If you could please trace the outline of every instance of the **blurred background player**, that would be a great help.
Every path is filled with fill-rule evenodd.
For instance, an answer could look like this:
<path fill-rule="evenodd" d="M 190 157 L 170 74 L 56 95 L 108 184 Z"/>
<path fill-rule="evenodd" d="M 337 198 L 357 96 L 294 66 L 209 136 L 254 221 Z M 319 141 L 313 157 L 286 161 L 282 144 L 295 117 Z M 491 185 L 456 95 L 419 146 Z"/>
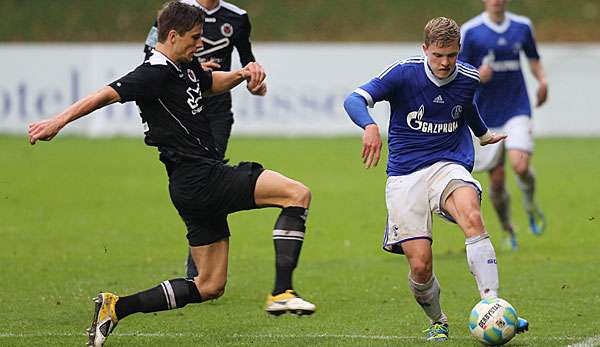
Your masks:
<path fill-rule="evenodd" d="M 508 137 L 504 144 L 482 147 L 476 144 L 475 171 L 489 171 L 490 181 L 490 198 L 500 220 L 503 230 L 509 234 L 506 245 L 514 250 L 518 247 L 511 218 L 510 199 L 505 182 L 504 160 L 506 155 L 517 177 L 517 183 L 524 196 L 524 206 L 527 213 L 531 232 L 536 235 L 542 234 L 545 227 L 545 218 L 534 198 L 535 188 L 535 176 L 530 163 L 533 150 L 533 142 L 531 108 L 520 62 L 520 53 L 524 52 L 528 59 L 531 70 L 538 83 L 536 106 L 541 106 L 547 99 L 548 85 L 536 46 L 532 24 L 528 18 L 516 15 L 506 11 L 507 0 L 484 0 L 486 11 L 467 22 L 461 27 L 462 45 L 459 59 L 479 68 L 481 85 L 476 94 L 475 99 L 485 122 L 493 130 L 506 133 Z"/>
<path fill-rule="evenodd" d="M 230 72 L 211 72 L 202 69 L 199 62 L 194 60 L 194 54 L 202 45 L 203 13 L 196 7 L 174 1 L 167 4 L 159 14 L 158 25 L 158 42 L 150 57 L 133 71 L 99 90 L 76 102 L 54 117 L 29 124 L 29 143 L 51 140 L 69 123 L 105 106 L 118 102 L 136 101 L 146 128 L 144 143 L 157 147 L 169 178 L 169 191 L 171 199 L 187 227 L 187 236 L 194 262 L 201 268 L 200 274 L 192 279 L 177 278 L 165 281 L 155 287 L 127 296 L 120 297 L 112 293 L 101 292 L 95 300 L 95 313 L 88 334 L 88 346 L 101 347 L 119 321 L 132 314 L 140 312 L 147 313 L 181 308 L 192 303 L 199 303 L 219 297 L 224 293 L 227 277 L 230 230 L 226 219 L 230 213 L 264 207 L 280 207 L 281 211 L 272 233 L 276 260 L 275 284 L 267 299 L 265 310 L 271 314 L 277 315 L 289 312 L 300 315 L 313 313 L 316 306 L 299 297 L 292 287 L 292 275 L 298 261 L 305 234 L 305 223 L 311 198 L 310 190 L 302 184 L 252 162 L 242 162 L 235 166 L 227 165 L 218 158 L 206 116 L 201 113 L 205 94 L 220 94 L 246 81 L 251 94 L 263 95 L 266 91 L 264 69 L 253 61 L 240 70 Z"/>
<path fill-rule="evenodd" d="M 464 233 L 468 266 L 476 281 L 481 298 L 497 297 L 499 282 L 495 251 L 484 225 L 480 211 L 480 183 L 470 175 L 475 157 L 469 126 L 483 145 L 496 143 L 507 137 L 489 131 L 478 113 L 474 95 L 479 83 L 478 70 L 457 60 L 460 46 L 460 32 L 456 21 L 440 16 L 429 21 L 425 27 L 423 49 L 425 56 L 413 57 L 392 64 L 377 77 L 354 91 L 345 101 L 344 106 L 351 119 L 364 130 L 362 156 L 366 169 L 376 165 L 380 157 L 381 141 L 379 128 L 366 109 L 381 101 L 390 102 L 391 114 L 388 132 L 389 152 L 387 167 L 386 198 L 388 217 L 383 247 L 386 251 L 405 255 L 409 265 L 408 284 L 416 300 L 430 320 L 430 326 L 426 331 L 428 341 L 448 340 L 448 319 L 440 306 L 440 285 L 433 272 L 432 243 L 432 212 L 458 224 Z M 528 328 L 527 320 L 519 319 L 519 333 Z"/>
<path fill-rule="evenodd" d="M 228 2 L 217 0 L 180 0 L 180 2 L 199 7 L 205 13 L 205 19 L 203 37 L 203 46 L 196 54 L 197 59 L 201 62 L 204 69 L 210 69 L 216 71 L 231 71 L 232 55 L 234 46 L 238 53 L 241 66 L 245 66 L 249 63 L 255 61 L 250 40 L 251 26 L 247 12 Z M 231 92 L 222 93 L 206 99 L 203 113 L 207 116 L 214 139 L 218 154 L 220 159 L 224 159 L 234 120 L 233 116 Z M 147 59 L 157 44 L 157 23 L 155 22 L 148 34 L 145 45 L 144 50 Z M 198 272 L 191 257 L 191 253 L 188 253 L 186 274 L 189 279 L 196 276 Z"/>

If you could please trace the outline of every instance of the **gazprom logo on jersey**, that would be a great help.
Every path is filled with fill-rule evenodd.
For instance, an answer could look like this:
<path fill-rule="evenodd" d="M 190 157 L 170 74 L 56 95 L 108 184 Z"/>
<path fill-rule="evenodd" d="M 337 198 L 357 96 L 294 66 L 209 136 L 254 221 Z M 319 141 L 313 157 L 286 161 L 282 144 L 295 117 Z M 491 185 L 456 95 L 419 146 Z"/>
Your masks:
<path fill-rule="evenodd" d="M 420 131 L 424 133 L 430 133 L 434 134 L 443 133 L 450 133 L 455 131 L 458 127 L 458 121 L 454 121 L 445 123 L 435 123 L 427 122 L 422 120 L 424 116 L 424 105 L 421 105 L 417 111 L 410 112 L 407 116 L 407 123 L 410 128 L 414 130 Z"/>

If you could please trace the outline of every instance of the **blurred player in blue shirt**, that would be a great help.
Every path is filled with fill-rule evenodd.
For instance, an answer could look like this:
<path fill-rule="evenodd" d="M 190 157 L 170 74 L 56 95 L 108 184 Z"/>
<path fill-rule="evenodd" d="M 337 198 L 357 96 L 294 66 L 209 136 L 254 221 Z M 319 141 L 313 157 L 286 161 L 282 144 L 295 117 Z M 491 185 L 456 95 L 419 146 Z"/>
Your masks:
<path fill-rule="evenodd" d="M 539 83 L 537 94 L 537 106 L 541 106 L 546 100 L 548 87 L 537 49 L 531 22 L 528 18 L 513 14 L 505 10 L 507 0 L 484 0 L 486 11 L 467 22 L 461 28 L 462 44 L 460 59 L 479 68 L 482 83 L 475 96 L 476 101 L 486 124 L 496 131 L 505 133 L 509 136 L 504 143 L 483 148 L 476 144 L 475 171 L 489 171 L 491 181 L 490 198 L 496 210 L 504 230 L 510 234 L 507 244 L 514 250 L 517 246 L 510 213 L 510 198 L 505 186 L 504 158 L 507 151 L 509 161 L 517 176 L 517 182 L 524 195 L 524 205 L 528 214 L 531 231 L 538 236 L 543 232 L 545 225 L 544 216 L 534 200 L 535 177 L 530 166 L 530 160 L 533 148 L 531 109 L 520 61 L 521 51 L 528 58 L 531 71 Z"/>
<path fill-rule="evenodd" d="M 388 130 L 389 152 L 387 169 L 386 198 L 388 217 L 383 247 L 387 251 L 406 255 L 410 268 L 408 282 L 416 300 L 429 318 L 431 325 L 427 332 L 427 340 L 446 340 L 448 336 L 448 320 L 440 305 L 440 286 L 432 270 L 432 214 L 435 213 L 457 223 L 464 232 L 469 269 L 474 276 L 482 298 L 497 297 L 499 284 L 496 255 L 480 214 L 480 183 L 471 176 L 474 153 L 469 127 L 484 145 L 499 142 L 507 136 L 490 132 L 480 117 L 474 96 L 479 84 L 479 74 L 476 68 L 457 60 L 460 47 L 460 32 L 455 20 L 439 17 L 431 20 L 425 27 L 423 50 L 426 56 L 413 57 L 392 64 L 379 75 L 347 96 L 344 106 L 351 119 L 364 130 L 362 158 L 366 168 L 376 166 L 380 157 L 381 141 L 379 128 L 366 109 L 381 101 L 388 101 L 392 111 Z M 528 323 L 521 318 L 519 332 L 526 330 Z"/>

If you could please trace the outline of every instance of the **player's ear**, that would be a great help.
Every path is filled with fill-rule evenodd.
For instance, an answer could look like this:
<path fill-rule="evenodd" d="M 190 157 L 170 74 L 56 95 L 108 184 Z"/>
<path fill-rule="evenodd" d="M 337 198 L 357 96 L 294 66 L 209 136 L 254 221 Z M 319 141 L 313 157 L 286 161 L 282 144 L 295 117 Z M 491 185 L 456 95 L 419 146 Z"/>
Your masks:
<path fill-rule="evenodd" d="M 428 45 L 425 43 L 422 44 L 422 49 L 425 54 L 427 54 L 428 49 Z"/>
<path fill-rule="evenodd" d="M 178 34 L 176 30 L 170 30 L 168 34 L 167 39 L 171 44 L 173 44 L 175 43 L 175 39 Z"/>

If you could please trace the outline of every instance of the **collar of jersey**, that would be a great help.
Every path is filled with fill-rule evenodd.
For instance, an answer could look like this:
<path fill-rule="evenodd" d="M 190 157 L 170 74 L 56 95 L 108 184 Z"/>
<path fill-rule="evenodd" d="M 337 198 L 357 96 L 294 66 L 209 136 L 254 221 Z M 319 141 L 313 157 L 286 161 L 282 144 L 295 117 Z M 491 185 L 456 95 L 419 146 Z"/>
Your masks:
<path fill-rule="evenodd" d="M 155 49 L 152 50 L 152 56 L 147 60 L 152 64 L 156 64 L 167 65 L 167 62 L 171 64 L 174 68 L 175 67 L 178 72 L 182 71 L 178 65 L 167 57 L 167 56 L 160 52 Z"/>
<path fill-rule="evenodd" d="M 423 62 L 425 72 L 430 81 L 439 87 L 443 86 L 453 81 L 456 77 L 458 73 L 458 70 L 456 66 L 454 70 L 447 78 L 443 79 L 436 77 L 429 66 L 427 57 L 425 55 L 425 58 Z"/>
<path fill-rule="evenodd" d="M 499 34 L 505 33 L 508 29 L 510 25 L 510 13 L 506 11 L 504 20 L 501 24 L 496 23 L 490 19 L 489 15 L 485 12 L 481 14 L 483 22 L 486 26 L 495 32 Z"/>
<path fill-rule="evenodd" d="M 219 1 L 217 6 L 211 10 L 209 10 L 207 9 L 196 1 L 194 0 L 194 5 L 195 5 L 201 8 L 207 15 L 211 15 L 218 11 L 221 7 L 221 1 Z"/>

